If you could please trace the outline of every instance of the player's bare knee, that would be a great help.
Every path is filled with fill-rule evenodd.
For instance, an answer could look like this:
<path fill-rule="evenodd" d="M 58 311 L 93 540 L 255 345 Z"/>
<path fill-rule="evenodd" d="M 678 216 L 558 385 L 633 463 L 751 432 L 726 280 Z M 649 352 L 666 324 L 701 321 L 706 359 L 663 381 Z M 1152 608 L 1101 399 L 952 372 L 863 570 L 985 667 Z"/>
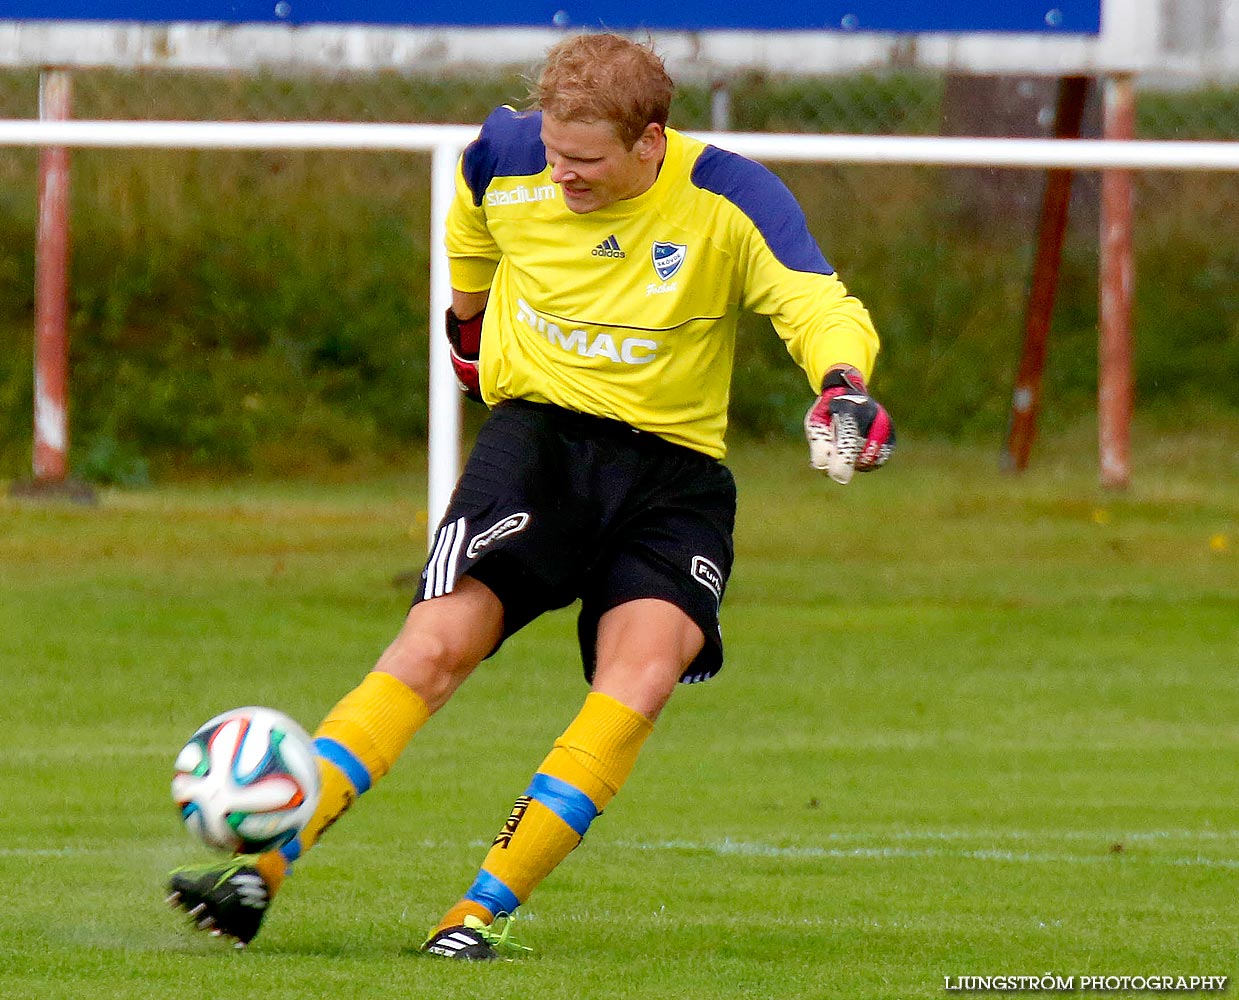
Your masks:
<path fill-rule="evenodd" d="M 599 663 L 594 682 L 594 689 L 615 699 L 652 720 L 656 718 L 675 690 L 684 669 L 678 661 L 662 655 L 655 655 L 627 656 Z"/>
<path fill-rule="evenodd" d="M 407 626 L 380 658 L 375 669 L 391 674 L 404 683 L 419 695 L 433 711 L 441 707 L 476 665 L 477 661 L 470 653 L 460 651 L 436 632 Z"/>

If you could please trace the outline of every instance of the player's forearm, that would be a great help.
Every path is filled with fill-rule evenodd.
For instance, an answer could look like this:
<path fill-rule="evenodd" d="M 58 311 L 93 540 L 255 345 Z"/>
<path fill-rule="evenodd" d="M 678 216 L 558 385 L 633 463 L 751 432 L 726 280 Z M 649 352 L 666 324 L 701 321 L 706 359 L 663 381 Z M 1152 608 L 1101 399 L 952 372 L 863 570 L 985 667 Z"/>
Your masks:
<path fill-rule="evenodd" d="M 467 292 L 452 288 L 452 310 L 461 321 L 470 319 L 482 311 L 486 306 L 489 296 L 489 290 L 478 292 Z"/>
<path fill-rule="evenodd" d="M 849 299 L 855 308 L 834 309 L 829 314 L 799 328 L 789 328 L 776 320 L 775 325 L 792 358 L 804 371 L 813 390 L 818 391 L 827 372 L 836 367 L 845 366 L 857 369 L 866 380 L 871 376 L 879 348 L 878 335 L 867 313 L 857 300 Z"/>
<path fill-rule="evenodd" d="M 878 335 L 866 311 L 855 299 L 851 299 L 857 308 L 837 312 L 830 317 L 805 346 L 805 355 L 802 364 L 812 385 L 817 388 L 828 371 L 841 366 L 855 367 L 867 381 L 871 377 L 879 348 Z"/>

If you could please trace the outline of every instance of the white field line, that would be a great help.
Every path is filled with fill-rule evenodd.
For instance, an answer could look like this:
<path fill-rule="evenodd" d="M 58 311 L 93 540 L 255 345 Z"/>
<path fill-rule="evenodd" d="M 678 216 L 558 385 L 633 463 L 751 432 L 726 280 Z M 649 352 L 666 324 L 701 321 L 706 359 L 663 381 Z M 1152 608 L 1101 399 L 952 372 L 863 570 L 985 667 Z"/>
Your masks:
<path fill-rule="evenodd" d="M 1081 864 L 1114 863 L 1117 855 L 1106 852 L 1083 854 L 1016 851 L 997 848 L 975 848 L 915 847 L 859 844 L 851 847 L 785 846 L 725 840 L 720 842 L 704 843 L 685 841 L 643 842 L 621 841 L 611 846 L 639 851 L 668 851 L 712 854 L 721 857 L 730 856 L 808 860 L 906 860 L 949 859 L 1007 863 L 1076 865 Z M 1189 866 L 1239 870 L 1239 858 L 1213 858 L 1196 855 L 1177 857 L 1123 854 L 1118 855 L 1126 863 Z M 1093 835 L 1092 840 L 1105 841 L 1103 835 Z"/>
<path fill-rule="evenodd" d="M 1239 870 L 1239 858 L 1208 857 L 1197 854 L 1170 856 L 1124 851 L 1116 855 L 1101 849 L 1087 853 L 1012 850 L 1004 847 L 931 846 L 966 840 L 1000 844 L 1005 841 L 1035 840 L 1039 842 L 1088 841 L 1101 845 L 1111 839 L 1105 832 L 1065 831 L 1044 834 L 1027 831 L 943 831 L 907 831 L 883 837 L 861 834 L 831 836 L 832 842 L 856 841 L 849 846 L 783 845 L 727 839 L 710 842 L 683 840 L 651 841 L 618 840 L 607 843 L 610 849 L 643 852 L 684 852 L 727 857 L 775 858 L 793 861 L 948 860 L 1044 865 L 1081 865 L 1116 863 Z M 49 847 L 0 847 L 0 859 L 48 859 L 131 854 L 132 845 L 108 845 Z M 1124 843 L 1145 842 L 1178 843 L 1189 848 L 1192 842 L 1222 842 L 1239 839 L 1239 831 L 1184 831 L 1148 831 L 1126 834 L 1119 839 Z M 438 851 L 476 850 L 488 847 L 490 841 L 474 840 L 469 842 L 424 840 L 418 847 Z M 381 845 L 358 842 L 357 846 L 377 848 Z M 919 841 L 930 846 L 910 846 Z"/>
<path fill-rule="evenodd" d="M 1050 830 L 988 829 L 966 829 L 836 832 L 826 835 L 826 839 L 833 843 L 839 842 L 884 840 L 907 841 L 1068 841 L 1083 841 L 1096 842 L 1109 838 L 1111 842 L 1196 841 L 1224 842 L 1239 841 L 1239 830 L 1199 829 L 1129 831 L 1083 830 Z"/>
<path fill-rule="evenodd" d="M 5 748 L 5 764 L 19 761 L 28 764 L 35 764 L 71 761 L 97 760 L 101 758 L 148 758 L 172 760 L 176 751 L 165 744 L 147 745 L 125 743 L 118 739 L 116 743 L 92 742 L 87 750 L 81 745 L 69 743 L 47 746 L 29 745 Z"/>

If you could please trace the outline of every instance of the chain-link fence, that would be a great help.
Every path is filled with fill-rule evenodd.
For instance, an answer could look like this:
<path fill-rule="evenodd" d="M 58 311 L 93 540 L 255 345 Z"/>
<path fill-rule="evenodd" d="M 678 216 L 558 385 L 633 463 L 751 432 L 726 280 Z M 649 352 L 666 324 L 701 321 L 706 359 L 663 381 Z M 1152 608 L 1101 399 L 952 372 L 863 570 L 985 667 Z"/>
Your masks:
<path fill-rule="evenodd" d="M 146 464 L 284 468 L 308 459 L 350 460 L 406 446 L 424 433 L 428 278 L 428 157 L 402 154 L 74 151 L 72 303 L 75 463 L 104 478 Z M 1005 424 L 1033 252 L 1042 177 L 1039 173 L 916 167 L 775 165 L 802 202 L 826 255 L 876 315 L 886 346 L 878 378 L 908 430 L 997 433 Z M 1186 383 L 1195 397 L 1239 406 L 1239 175 L 1144 172 L 1137 178 L 1137 336 L 1140 405 L 1179 398 Z M 890 134 L 969 134 L 982 119 L 986 134 L 1048 135 L 1053 125 L 1054 82 L 1037 79 L 960 81 L 939 73 L 893 72 L 804 80 L 753 73 L 682 86 L 671 120 L 682 129 Z M 477 123 L 495 104 L 521 102 L 527 85 L 519 72 L 425 78 L 387 74 L 343 78 L 158 71 L 75 71 L 73 116 L 83 119 L 238 120 Z M 0 474 L 20 474 L 28 460 L 33 258 L 38 153 L 0 149 Z M 1081 174 L 1064 259 L 1044 404 L 1045 422 L 1066 421 L 1091 404 L 1096 375 L 1096 177 Z M 737 428 L 754 434 L 793 428 L 807 389 L 763 324 L 742 327 L 733 415 Z M 1239 140 L 1239 89 L 1139 91 L 1138 133 L 1141 138 Z M 32 118 L 38 114 L 38 72 L 0 72 L 0 118 Z M 1084 120 L 1096 134 L 1095 94 Z"/>
<path fill-rule="evenodd" d="M 369 76 L 294 76 L 174 70 L 74 70 L 74 113 L 82 119 L 218 120 L 473 123 L 498 103 L 520 103 L 527 88 L 527 77 L 516 71 L 450 76 L 420 77 L 382 73 Z M 800 78 L 747 71 L 709 82 L 681 84 L 671 123 L 685 129 L 728 128 L 739 131 L 933 135 L 943 130 L 948 76 L 930 71 L 884 71 L 841 77 Z M 1140 139 L 1239 139 L 1239 88 L 1216 84 L 1186 89 L 1182 84 L 1161 89 L 1141 87 L 1138 129 Z M 38 70 L 0 70 L 0 118 L 38 117 Z M 1038 100 L 1034 123 L 1046 129 L 1052 107 L 1051 80 L 1031 77 L 992 78 L 1014 89 L 1005 93 Z M 720 91 L 724 96 L 724 121 L 717 121 Z"/>

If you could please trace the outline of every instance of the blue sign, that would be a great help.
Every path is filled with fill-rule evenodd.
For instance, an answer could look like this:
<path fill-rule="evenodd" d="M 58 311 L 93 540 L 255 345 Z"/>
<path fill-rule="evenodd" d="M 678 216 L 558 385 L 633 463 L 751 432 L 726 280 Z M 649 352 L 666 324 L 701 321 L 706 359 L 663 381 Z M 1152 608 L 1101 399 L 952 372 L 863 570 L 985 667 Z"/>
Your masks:
<path fill-rule="evenodd" d="M 511 0 L 502 3 L 456 0 L 132 0 L 2 0 L 0 20 L 74 20 L 161 23 L 205 22 L 220 23 L 379 25 L 433 27 L 532 27 L 582 29 L 705 31 L 710 30 L 812 30 L 891 33 L 966 32 L 1097 34 L 1100 30 L 1100 0 L 902 0 L 782 0 L 776 3 L 720 2 L 713 0 Z"/>

